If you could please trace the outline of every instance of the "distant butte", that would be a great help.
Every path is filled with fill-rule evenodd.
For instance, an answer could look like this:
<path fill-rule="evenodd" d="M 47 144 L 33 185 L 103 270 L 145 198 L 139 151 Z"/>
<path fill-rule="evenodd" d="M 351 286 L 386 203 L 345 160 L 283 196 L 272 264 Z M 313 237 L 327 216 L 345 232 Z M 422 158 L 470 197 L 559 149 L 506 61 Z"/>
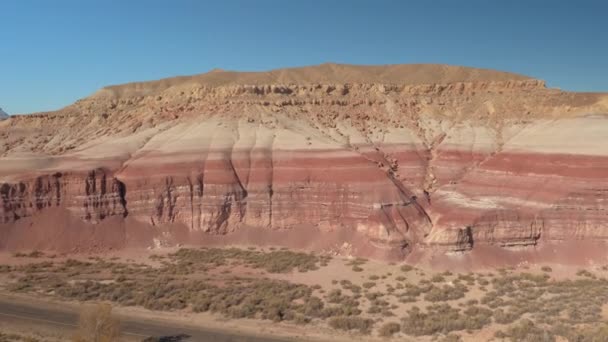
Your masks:
<path fill-rule="evenodd" d="M 512 73 L 473 68 L 430 64 L 374 66 L 323 65 L 258 72 L 211 71 L 205 74 L 110 86 L 59 111 L 11 117 L 0 122 L 0 250 L 45 249 L 68 251 L 101 251 L 112 248 L 172 246 L 178 244 L 278 244 L 299 248 L 419 263 L 455 262 L 451 255 L 458 252 L 460 261 L 474 266 L 530 260 L 578 262 L 604 257 L 608 232 L 608 134 L 608 94 L 576 93 L 547 88 L 543 81 Z"/>

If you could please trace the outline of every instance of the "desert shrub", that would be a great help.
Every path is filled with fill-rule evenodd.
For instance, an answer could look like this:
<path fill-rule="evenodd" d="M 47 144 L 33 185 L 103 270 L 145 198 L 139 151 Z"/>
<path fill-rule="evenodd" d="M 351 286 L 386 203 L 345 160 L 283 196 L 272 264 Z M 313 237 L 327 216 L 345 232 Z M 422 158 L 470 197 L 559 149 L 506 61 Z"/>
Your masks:
<path fill-rule="evenodd" d="M 479 304 L 479 301 L 476 299 L 471 299 L 466 302 L 466 305 L 470 306 Z"/>
<path fill-rule="evenodd" d="M 463 298 L 468 290 L 465 286 L 461 285 L 452 286 L 446 285 L 441 286 L 443 287 L 431 286 L 429 291 L 425 294 L 424 299 L 428 301 L 435 302 L 454 300 L 458 299 Z"/>
<path fill-rule="evenodd" d="M 19 252 L 14 253 L 13 256 L 17 258 L 40 258 L 45 256 L 46 255 L 42 252 L 37 250 L 34 250 L 29 253 Z"/>
<path fill-rule="evenodd" d="M 478 280 L 477 281 L 480 286 L 486 286 L 490 284 L 491 283 L 487 280 L 483 278 L 478 278 Z"/>
<path fill-rule="evenodd" d="M 541 269 L 544 272 L 552 272 L 552 268 L 548 266 L 542 266 Z"/>
<path fill-rule="evenodd" d="M 367 279 L 374 281 L 372 280 L 376 280 L 380 279 L 380 277 L 376 275 L 372 275 Z"/>
<path fill-rule="evenodd" d="M 1 331 L 0 332 L 0 342 L 44 342 L 39 339 L 34 337 L 11 333 L 5 333 Z"/>
<path fill-rule="evenodd" d="M 453 334 L 448 334 L 438 341 L 443 342 L 459 342 L 463 341 L 461 337 L 459 335 Z"/>
<path fill-rule="evenodd" d="M 388 337 L 392 336 L 397 333 L 401 330 L 401 327 L 399 323 L 393 322 L 386 322 L 388 323 L 384 323 L 380 328 L 379 327 L 378 334 L 383 337 Z"/>
<path fill-rule="evenodd" d="M 603 323 L 596 326 L 584 326 L 576 328 L 575 327 L 563 324 L 558 324 L 552 328 L 552 333 L 558 336 L 565 337 L 568 341 L 587 342 L 593 342 L 608 341 L 608 323 Z"/>
<path fill-rule="evenodd" d="M 330 303 L 340 303 L 340 302 L 342 298 L 342 291 L 338 289 L 334 289 L 330 291 L 326 297 L 327 301 Z"/>
<path fill-rule="evenodd" d="M 370 306 L 366 312 L 369 314 L 377 314 L 381 312 L 382 310 L 383 309 L 379 306 L 373 305 L 371 306 Z"/>
<path fill-rule="evenodd" d="M 431 277 L 430 281 L 436 283 L 440 282 L 444 282 L 445 280 L 445 278 L 440 274 L 436 274 Z"/>
<path fill-rule="evenodd" d="M 496 333 L 496 337 L 501 338 L 507 338 L 511 341 L 524 342 L 551 342 L 555 341 L 555 335 L 551 331 L 540 328 L 536 326 L 531 320 L 524 319 L 513 325 L 507 328 L 505 332 L 500 331 Z"/>
<path fill-rule="evenodd" d="M 447 334 L 453 331 L 480 329 L 491 322 L 491 311 L 481 307 L 469 307 L 464 311 L 464 315 L 459 312 L 461 311 L 446 304 L 434 305 L 428 307 L 426 312 L 422 312 L 417 306 L 408 311 L 408 315 L 402 320 L 402 331 L 409 335 L 418 336 L 438 334 L 438 333 Z"/>
<path fill-rule="evenodd" d="M 369 292 L 365 294 L 365 298 L 369 300 L 370 301 L 374 301 L 384 296 L 384 294 L 380 292 Z"/>
<path fill-rule="evenodd" d="M 110 342 L 117 341 L 120 335 L 119 322 L 112 315 L 112 309 L 110 305 L 106 304 L 100 304 L 93 307 L 86 307 L 81 314 L 79 322 L 78 330 L 72 341 L 77 342 L 87 342 L 91 341 L 104 342 Z"/>
<path fill-rule="evenodd" d="M 359 330 L 360 333 L 365 334 L 369 334 L 373 326 L 373 320 L 356 317 L 334 317 L 329 320 L 329 325 L 334 329 L 350 331 L 351 330 Z"/>
<path fill-rule="evenodd" d="M 413 267 L 409 265 L 402 265 L 400 268 L 401 271 L 404 272 L 409 272 L 415 269 L 413 268 L 415 267 Z"/>
<path fill-rule="evenodd" d="M 594 274 L 586 270 L 580 270 L 576 273 L 577 276 L 593 278 L 596 276 Z"/>
<path fill-rule="evenodd" d="M 501 309 L 496 309 L 493 314 L 495 322 L 501 324 L 508 324 L 512 323 L 517 320 L 520 316 L 517 312 L 510 312 L 512 311 L 506 312 Z"/>
<path fill-rule="evenodd" d="M 364 288 L 368 289 L 373 287 L 377 285 L 376 284 L 375 282 L 366 282 L 362 284 L 363 288 Z"/>
<path fill-rule="evenodd" d="M 236 264 L 242 264 L 249 267 L 265 269 L 269 273 L 285 273 L 290 272 L 296 269 L 301 272 L 305 272 L 318 269 L 317 263 L 326 264 L 331 258 L 327 256 L 317 256 L 311 253 L 296 252 L 283 249 L 279 250 L 273 249 L 269 252 L 253 250 L 245 250 L 237 248 L 212 248 L 190 249 L 183 248 L 174 253 L 169 255 L 170 259 L 176 263 L 175 267 L 187 270 L 208 265 L 219 266 L 228 265 L 231 261 L 233 265 Z"/>
<path fill-rule="evenodd" d="M 363 268 L 359 267 L 363 265 L 367 262 L 367 259 L 360 258 L 356 258 L 356 259 L 351 260 L 345 265 L 350 266 L 352 266 L 352 270 L 356 272 L 360 272 L 363 271 Z"/>

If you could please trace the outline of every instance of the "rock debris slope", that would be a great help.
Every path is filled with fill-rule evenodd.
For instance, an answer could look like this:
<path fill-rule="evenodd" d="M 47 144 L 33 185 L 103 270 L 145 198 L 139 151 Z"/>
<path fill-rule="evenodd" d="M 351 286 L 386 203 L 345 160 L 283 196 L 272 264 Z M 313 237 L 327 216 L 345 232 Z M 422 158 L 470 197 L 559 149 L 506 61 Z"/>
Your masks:
<path fill-rule="evenodd" d="M 213 71 L 206 74 L 107 87 L 59 111 L 12 117 L 0 123 L 0 249 L 40 248 L 82 250 L 213 242 L 279 243 L 381 257 L 402 258 L 418 253 L 466 252 L 487 246 L 509 250 L 560 242 L 608 239 L 608 98 L 605 94 L 573 93 L 546 88 L 544 82 L 520 75 L 481 69 L 439 65 L 360 66 L 325 64 L 318 66 L 258 72 Z"/>

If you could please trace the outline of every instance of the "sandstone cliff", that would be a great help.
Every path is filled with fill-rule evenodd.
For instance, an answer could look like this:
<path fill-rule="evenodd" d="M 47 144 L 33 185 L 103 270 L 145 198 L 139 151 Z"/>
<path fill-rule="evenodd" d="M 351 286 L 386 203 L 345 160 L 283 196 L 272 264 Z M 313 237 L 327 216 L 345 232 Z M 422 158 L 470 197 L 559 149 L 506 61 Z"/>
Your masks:
<path fill-rule="evenodd" d="M 74 244 L 93 243 L 99 248 L 182 243 L 203 243 L 207 240 L 261 242 L 246 232 L 250 231 L 270 239 L 291 234 L 309 242 L 306 247 L 339 250 L 348 244 L 352 253 L 403 258 L 417 250 L 448 251 L 467 251 L 486 245 L 504 248 L 527 248 L 548 242 L 601 239 L 608 238 L 608 134 L 608 97 L 602 94 L 572 93 L 546 88 L 544 82 L 519 75 L 479 69 L 432 65 L 404 65 L 367 67 L 327 64 L 319 66 L 254 73 L 215 71 L 201 75 L 108 87 L 59 111 L 13 117 L 0 123 L 0 248 L 43 248 L 55 245 L 46 240 L 27 243 L 26 226 L 65 230 L 95 230 L 96 240 L 74 240 Z M 121 239 L 102 239 L 103 234 L 119 234 Z M 280 242 L 298 244 L 287 237 Z"/>

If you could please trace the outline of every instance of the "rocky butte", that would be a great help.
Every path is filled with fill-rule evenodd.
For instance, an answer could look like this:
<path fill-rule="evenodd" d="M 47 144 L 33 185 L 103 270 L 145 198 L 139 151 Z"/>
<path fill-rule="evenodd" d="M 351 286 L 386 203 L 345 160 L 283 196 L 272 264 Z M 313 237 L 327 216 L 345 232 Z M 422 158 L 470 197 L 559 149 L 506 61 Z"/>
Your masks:
<path fill-rule="evenodd" d="M 11 117 L 0 122 L 0 250 L 45 249 L 77 252 L 132 247 L 154 247 L 181 244 L 272 244 L 395 260 L 488 263 L 495 259 L 540 259 L 605 258 L 608 220 L 608 94 L 576 93 L 547 88 L 543 81 L 512 73 L 444 65 L 361 66 L 326 64 L 316 66 L 259 72 L 213 71 L 205 74 L 107 87 L 56 112 Z"/>

